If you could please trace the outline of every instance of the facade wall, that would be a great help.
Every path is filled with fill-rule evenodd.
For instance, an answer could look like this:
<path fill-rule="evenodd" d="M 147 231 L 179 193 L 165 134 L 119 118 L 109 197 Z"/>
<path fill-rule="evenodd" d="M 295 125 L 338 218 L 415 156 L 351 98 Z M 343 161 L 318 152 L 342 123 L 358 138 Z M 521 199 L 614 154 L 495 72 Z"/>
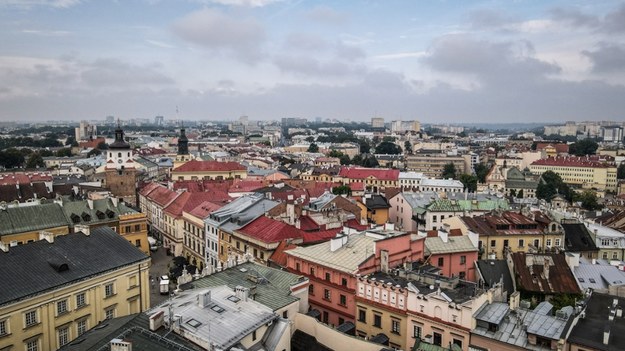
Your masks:
<path fill-rule="evenodd" d="M 295 322 L 294 329 L 300 330 L 315 337 L 319 341 L 323 340 L 325 346 L 333 350 L 340 351 L 351 351 L 355 350 L 362 351 L 378 351 L 381 349 L 381 345 L 369 342 L 365 340 L 342 333 L 324 324 L 318 322 L 315 318 L 302 314 L 298 314 Z"/>
<path fill-rule="evenodd" d="M 389 209 L 389 222 L 396 225 L 398 229 L 407 231 L 414 232 L 418 230 L 417 223 L 412 219 L 412 215 L 413 211 L 409 202 L 405 200 L 402 194 L 400 194 L 388 200 L 391 207 Z"/>
<path fill-rule="evenodd" d="M 118 197 L 131 204 L 136 205 L 136 170 L 133 168 L 120 169 L 122 170 L 110 169 L 106 169 L 105 174 L 106 186 L 114 196 Z"/>
<path fill-rule="evenodd" d="M 434 254 L 429 257 L 429 263 L 434 266 L 441 268 L 441 274 L 448 277 L 454 276 L 464 280 L 475 282 L 476 280 L 475 263 L 478 259 L 479 255 L 477 251 L 472 251 L 468 252 L 459 252 L 444 254 Z M 442 262 L 442 266 L 438 264 Z"/>
<path fill-rule="evenodd" d="M 484 259 L 490 254 L 495 254 L 496 259 L 504 259 L 504 248 L 507 247 L 513 252 L 529 252 L 530 245 L 534 246 L 535 239 L 538 241 L 538 248 L 543 251 L 549 248 L 559 247 L 562 250 L 564 246 L 564 233 L 558 233 L 534 234 L 486 235 L 479 234 L 479 244 L 483 251 L 482 259 Z"/>
<path fill-rule="evenodd" d="M 172 175 L 172 180 L 213 180 L 236 179 L 245 179 L 247 176 L 247 170 L 218 171 L 181 172 L 175 169 L 171 171 Z"/>
<path fill-rule="evenodd" d="M 25 350 L 27 341 L 36 341 L 40 351 L 55 350 L 59 348 L 59 334 L 67 327 L 68 337 L 68 342 L 79 336 L 79 325 L 84 321 L 86 330 L 94 327 L 107 318 L 107 311 L 113 311 L 108 315 L 113 318 L 146 311 L 150 307 L 149 276 L 150 261 L 147 259 L 142 262 L 110 272 L 39 295 L 0 307 L 0 319 L 8 320 L 9 335 L 0 339 L 0 344 L 8 346 L 13 345 L 14 350 Z M 36 317 L 36 323 L 31 326 L 26 326 L 25 313 L 35 311 Z M 59 314 L 57 310 L 59 301 L 67 301 L 67 311 Z M 113 284 L 113 295 L 107 297 L 104 292 L 107 284 Z M 85 297 L 85 303 L 82 307 L 77 305 L 77 295 L 83 293 Z"/>
<path fill-rule="evenodd" d="M 525 348 L 497 341 L 480 335 L 475 334 L 471 334 L 470 341 L 472 346 L 478 347 L 486 350 L 487 351 L 525 351 Z"/>
<path fill-rule="evenodd" d="M 52 228 L 34 231 L 19 233 L 8 235 L 4 235 L 0 236 L 0 241 L 4 244 L 9 245 L 13 242 L 18 245 L 23 244 L 30 242 L 39 240 L 39 232 L 44 231 L 51 233 L 55 236 L 69 234 L 69 225 L 63 226 Z"/>
<path fill-rule="evenodd" d="M 203 220 L 183 211 L 182 219 L 183 223 L 183 250 L 182 255 L 187 258 L 190 263 L 196 265 L 201 271 L 205 266 L 205 250 L 206 246 L 205 227 Z"/>
<path fill-rule="evenodd" d="M 568 165 L 559 166 L 549 165 L 530 165 L 529 167 L 531 172 L 540 175 L 547 171 L 552 171 L 558 174 L 562 177 L 563 181 L 570 184 L 596 188 L 599 190 L 617 191 L 617 167 L 576 167 Z"/>
<path fill-rule="evenodd" d="M 119 229 L 118 233 L 121 235 L 133 245 L 141 249 L 146 255 L 150 255 L 149 244 L 147 240 L 147 216 L 143 213 L 133 213 L 135 214 L 119 215 Z"/>

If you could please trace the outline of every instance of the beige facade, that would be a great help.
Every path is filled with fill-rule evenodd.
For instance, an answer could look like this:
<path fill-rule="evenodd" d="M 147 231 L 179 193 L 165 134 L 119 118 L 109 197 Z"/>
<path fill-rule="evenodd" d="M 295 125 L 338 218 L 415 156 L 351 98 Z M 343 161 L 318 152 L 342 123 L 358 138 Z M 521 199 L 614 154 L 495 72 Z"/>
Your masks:
<path fill-rule="evenodd" d="M 408 156 L 406 158 L 406 170 L 423 173 L 426 177 L 438 178 L 442 177 L 443 170 L 446 164 L 451 163 L 455 166 L 457 174 L 469 173 L 470 168 L 470 155 L 458 156 L 447 156 L 441 153 L 442 154 L 424 154 Z"/>
<path fill-rule="evenodd" d="M 570 165 L 541 165 L 533 164 L 529 166 L 531 172 L 535 174 L 540 175 L 547 171 L 552 171 L 558 174 L 562 177 L 563 181 L 569 184 L 582 186 L 584 188 L 595 188 L 599 190 L 617 191 L 617 170 L 616 166 L 604 167 L 586 167 Z"/>
<path fill-rule="evenodd" d="M 125 316 L 147 310 L 150 306 L 149 279 L 150 259 L 146 258 L 143 262 L 111 271 L 103 274 L 22 300 L 10 303 L 0 307 L 0 321 L 4 321 L 8 334 L 0 337 L 0 350 L 29 350 L 56 350 L 63 344 L 69 342 L 106 319 Z"/>

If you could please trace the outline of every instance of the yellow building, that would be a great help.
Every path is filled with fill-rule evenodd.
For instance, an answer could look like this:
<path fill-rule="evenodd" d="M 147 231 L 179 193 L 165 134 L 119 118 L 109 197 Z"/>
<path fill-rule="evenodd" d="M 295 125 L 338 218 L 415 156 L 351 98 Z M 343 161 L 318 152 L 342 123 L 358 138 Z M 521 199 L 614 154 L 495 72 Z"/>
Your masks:
<path fill-rule="evenodd" d="M 0 241 L 4 244 L 12 246 L 19 245 L 39 240 L 39 232 L 43 230 L 56 236 L 69 233 L 69 223 L 61 207 L 58 203 L 46 203 L 42 204 L 25 206 L 14 206 L 0 205 Z"/>
<path fill-rule="evenodd" d="M 131 212 L 119 214 L 119 234 L 132 244 L 141 249 L 141 251 L 148 255 L 150 254 L 149 245 L 147 238 L 148 235 L 147 230 L 147 218 L 146 214 L 137 212 L 133 210 Z"/>
<path fill-rule="evenodd" d="M 535 174 L 540 175 L 547 171 L 552 171 L 558 174 L 566 183 L 580 186 L 584 188 L 593 188 L 600 190 L 617 191 L 617 167 L 612 158 L 608 156 L 587 156 L 585 157 L 550 157 L 533 162 L 529 167 L 530 171 Z"/>
<path fill-rule="evenodd" d="M 389 222 L 389 210 L 390 206 L 386 198 L 381 195 L 375 194 L 366 194 L 363 200 L 363 203 L 357 202 L 358 205 L 364 210 L 366 210 L 367 215 L 367 219 L 369 223 L 374 223 L 380 225 Z"/>
<path fill-rule="evenodd" d="M 247 177 L 247 168 L 236 162 L 201 161 L 197 160 L 191 160 L 172 170 L 172 180 L 213 180 L 236 179 L 243 179 Z"/>
<path fill-rule="evenodd" d="M 150 307 L 149 278 L 150 258 L 109 228 L 103 227 L 92 230 L 86 234 L 76 233 L 56 237 L 43 234 L 42 240 L 14 247 L 1 244 L 0 251 L 0 281 L 12 289 L 0 289 L 0 347 L 4 350 L 56 350 L 105 320 L 145 311 Z"/>

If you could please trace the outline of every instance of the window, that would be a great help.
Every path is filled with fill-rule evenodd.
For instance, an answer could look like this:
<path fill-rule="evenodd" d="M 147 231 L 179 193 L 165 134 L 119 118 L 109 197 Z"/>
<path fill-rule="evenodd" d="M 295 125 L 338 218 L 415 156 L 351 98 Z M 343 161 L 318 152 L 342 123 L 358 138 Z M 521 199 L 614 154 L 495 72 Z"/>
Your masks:
<path fill-rule="evenodd" d="M 432 220 L 433 223 L 435 223 L 439 220 L 437 220 L 437 216 L 435 215 L 433 215 Z"/>
<path fill-rule="evenodd" d="M 298 272 L 302 271 L 300 269 L 300 264 L 298 261 L 296 264 L 296 271 Z"/>
<path fill-rule="evenodd" d="M 288 318 L 288 310 L 284 310 L 286 311 L 283 311 L 282 317 L 286 319 Z"/>
<path fill-rule="evenodd" d="M 38 323 L 37 315 L 37 311 L 30 311 L 25 313 L 25 323 L 26 327 L 32 326 Z"/>
<path fill-rule="evenodd" d="M 551 239 L 546 239 L 546 245 L 547 247 L 551 247 L 552 241 Z"/>
<path fill-rule="evenodd" d="M 66 298 L 65 300 L 57 301 L 57 315 L 61 315 L 67 312 L 68 310 L 68 306 Z"/>
<path fill-rule="evenodd" d="M 343 318 L 339 317 L 338 320 L 338 325 L 341 325 L 345 323 L 343 322 L 345 322 Z"/>
<path fill-rule="evenodd" d="M 460 258 L 460 264 L 462 265 L 466 264 L 466 255 L 462 255 Z"/>
<path fill-rule="evenodd" d="M 252 339 L 254 342 L 257 338 L 257 334 L 255 329 L 252 333 Z"/>
<path fill-rule="evenodd" d="M 359 309 L 358 314 L 358 321 L 361 322 L 366 323 L 366 310 Z"/>
<path fill-rule="evenodd" d="M 308 288 L 309 293 L 310 295 L 314 295 L 314 285 L 310 284 Z"/>
<path fill-rule="evenodd" d="M 434 332 L 433 333 L 433 345 L 441 346 L 442 344 L 442 335 L 440 333 Z"/>
<path fill-rule="evenodd" d="M 38 351 L 39 349 L 39 340 L 37 339 L 33 340 L 31 340 L 27 342 L 26 343 L 26 351 Z"/>
<path fill-rule="evenodd" d="M 420 339 L 422 334 L 422 330 L 421 326 L 415 325 L 413 327 L 413 338 L 418 338 Z"/>
<path fill-rule="evenodd" d="M 464 280 L 466 279 L 466 272 L 462 271 L 460 272 L 459 273 L 459 279 Z"/>
<path fill-rule="evenodd" d="M 496 245 L 496 240 L 491 240 L 490 246 L 493 247 L 497 246 Z"/>
<path fill-rule="evenodd" d="M 8 334 L 8 322 L 7 320 L 3 320 L 1 321 L 0 322 L 0 336 L 3 336 Z"/>
<path fill-rule="evenodd" d="M 375 314 L 374 315 L 374 321 L 373 325 L 376 327 L 381 328 L 381 315 Z"/>
<path fill-rule="evenodd" d="M 331 300 L 331 294 L 330 290 L 326 289 L 324 289 L 324 299 L 329 300 Z"/>
<path fill-rule="evenodd" d="M 105 285 L 105 297 L 109 297 L 114 295 L 114 287 L 113 283 L 108 283 L 110 284 Z"/>
<path fill-rule="evenodd" d="M 603 252 L 602 254 L 602 258 L 604 259 L 608 259 L 608 252 Z"/>
<path fill-rule="evenodd" d="M 560 247 L 560 238 L 556 238 L 555 241 L 555 245 L 556 247 Z"/>
<path fill-rule="evenodd" d="M 341 281 L 341 285 L 345 287 L 347 287 L 347 283 L 348 283 L 346 278 L 342 278 Z"/>
<path fill-rule="evenodd" d="M 459 346 L 460 349 L 462 349 L 462 340 L 456 339 L 454 338 L 452 343 L 458 346 Z"/>
<path fill-rule="evenodd" d="M 106 320 L 113 319 L 115 316 L 115 308 L 109 308 L 105 310 L 105 318 Z"/>
<path fill-rule="evenodd" d="M 346 296 L 341 294 L 340 297 L 340 299 L 339 304 L 343 306 L 346 306 Z"/>
<path fill-rule="evenodd" d="M 77 322 L 77 336 L 81 336 L 83 334 L 87 331 L 87 319 L 84 319 Z"/>
<path fill-rule="evenodd" d="M 327 281 L 331 281 L 331 274 L 328 272 L 326 272 L 325 275 L 325 280 Z"/>
<path fill-rule="evenodd" d="M 400 322 L 401 321 L 392 319 L 391 322 L 391 333 L 398 334 L 399 336 L 400 332 Z"/>
<path fill-rule="evenodd" d="M 438 260 L 438 266 L 441 267 L 444 265 L 444 259 L 443 257 L 439 257 Z"/>
<path fill-rule="evenodd" d="M 125 232 L 127 233 L 131 232 L 131 226 L 127 225 L 129 226 L 125 226 Z"/>
<path fill-rule="evenodd" d="M 135 242 L 135 246 L 137 247 L 141 247 L 141 241 L 140 239 L 136 239 Z"/>
<path fill-rule="evenodd" d="M 134 227 L 134 231 L 137 232 L 139 232 L 141 230 L 141 226 L 140 224 L 136 224 Z"/>
<path fill-rule="evenodd" d="M 612 253 L 612 259 L 614 260 L 618 259 L 618 251 L 617 253 L 616 251 Z"/>
<path fill-rule="evenodd" d="M 314 267 L 310 267 L 310 275 L 313 276 L 315 275 L 315 271 Z"/>
<path fill-rule="evenodd" d="M 540 242 L 539 239 L 535 239 L 534 242 L 534 244 L 533 244 L 535 248 L 538 248 L 540 246 Z"/>
<path fill-rule="evenodd" d="M 520 247 L 524 247 L 524 239 L 519 239 L 518 242 L 518 246 Z"/>
<path fill-rule="evenodd" d="M 65 327 L 58 329 L 58 342 L 59 346 L 63 346 L 67 344 L 69 341 L 69 327 Z"/>

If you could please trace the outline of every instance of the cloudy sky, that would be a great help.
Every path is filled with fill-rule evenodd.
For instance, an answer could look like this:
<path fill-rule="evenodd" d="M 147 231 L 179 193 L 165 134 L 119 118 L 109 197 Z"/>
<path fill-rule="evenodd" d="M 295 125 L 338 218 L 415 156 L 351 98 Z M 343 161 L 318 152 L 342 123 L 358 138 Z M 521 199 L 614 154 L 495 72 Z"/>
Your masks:
<path fill-rule="evenodd" d="M 177 105 L 182 119 L 227 120 L 246 114 L 251 119 L 278 119 L 284 117 L 317 117 L 364 121 L 376 116 L 392 119 L 418 119 L 424 122 L 552 122 L 570 120 L 625 120 L 625 2 L 598 0 L 502 0 L 480 1 L 450 0 L 311 1 L 301 0 L 0 0 L 0 120 L 100 119 L 108 115 L 124 118 L 153 118 L 156 114 L 175 119 Z"/>

